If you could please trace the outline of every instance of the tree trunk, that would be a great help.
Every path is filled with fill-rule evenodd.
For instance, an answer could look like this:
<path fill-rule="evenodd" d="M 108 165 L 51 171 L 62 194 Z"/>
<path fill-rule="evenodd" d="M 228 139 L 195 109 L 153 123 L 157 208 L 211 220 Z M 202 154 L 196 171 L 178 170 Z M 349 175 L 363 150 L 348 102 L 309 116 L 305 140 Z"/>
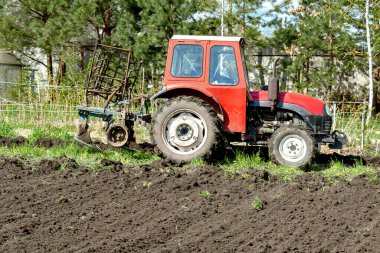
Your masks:
<path fill-rule="evenodd" d="M 365 15 L 366 23 L 367 45 L 368 49 L 368 54 L 369 74 L 369 92 L 368 109 L 367 122 L 372 118 L 374 97 L 373 77 L 373 67 L 372 56 L 371 37 L 370 33 L 369 8 L 369 0 L 366 0 L 366 11 Z"/>
<path fill-rule="evenodd" d="M 66 63 L 62 61 L 62 58 L 61 60 L 60 58 L 59 63 L 58 69 L 56 73 L 56 78 L 55 78 L 57 86 L 58 84 L 59 86 L 62 82 L 66 72 Z"/>
<path fill-rule="evenodd" d="M 332 98 L 332 94 L 333 78 L 334 57 L 333 52 L 333 36 L 334 35 L 330 34 L 329 53 L 329 64 L 328 69 L 329 77 L 327 94 L 328 100 L 329 102 Z M 331 24 L 331 18 L 330 20 L 330 26 Z"/>
<path fill-rule="evenodd" d="M 234 15 L 233 12 L 233 1 L 231 0 L 229 0 L 229 6 L 228 17 L 229 17 L 227 22 L 228 36 L 232 36 L 232 20 L 231 20 Z"/>
<path fill-rule="evenodd" d="M 242 27 L 243 37 L 245 37 L 246 25 L 246 0 L 243 0 L 243 22 Z"/>
<path fill-rule="evenodd" d="M 221 22 L 221 36 L 224 36 L 224 17 L 225 13 L 224 8 L 224 0 L 222 0 L 222 7 Z"/>
<path fill-rule="evenodd" d="M 78 49 L 80 50 L 80 64 L 79 62 L 80 66 L 79 67 L 81 72 L 83 72 L 85 68 L 85 58 L 84 49 L 82 48 Z"/>
<path fill-rule="evenodd" d="M 378 67 L 377 66 L 374 70 L 373 78 L 374 80 L 374 113 L 376 114 L 380 113 L 380 103 L 379 90 L 380 72 L 380 68 Z"/>
<path fill-rule="evenodd" d="M 54 84 L 53 75 L 53 63 L 52 54 L 51 50 L 48 50 L 46 54 L 47 60 L 47 69 L 48 79 L 48 83 L 49 85 L 53 85 Z"/>
<path fill-rule="evenodd" d="M 264 86 L 266 83 L 263 71 L 263 55 L 262 57 L 263 52 L 260 50 L 258 53 L 258 61 L 259 73 L 261 86 Z"/>
<path fill-rule="evenodd" d="M 308 89 L 310 84 L 310 79 L 309 75 L 310 69 L 310 57 L 307 57 L 306 62 L 306 72 L 305 76 L 306 80 L 306 87 L 303 89 L 303 93 L 306 94 L 308 93 Z"/>
<path fill-rule="evenodd" d="M 329 23 L 328 31 L 329 33 L 329 55 L 328 72 L 329 78 L 328 82 L 327 93 L 328 101 L 330 101 L 332 97 L 333 76 L 334 57 L 333 52 L 334 40 L 334 36 L 332 30 L 332 26 L 331 5 L 331 0 L 329 2 L 329 12 L 330 10 Z"/>

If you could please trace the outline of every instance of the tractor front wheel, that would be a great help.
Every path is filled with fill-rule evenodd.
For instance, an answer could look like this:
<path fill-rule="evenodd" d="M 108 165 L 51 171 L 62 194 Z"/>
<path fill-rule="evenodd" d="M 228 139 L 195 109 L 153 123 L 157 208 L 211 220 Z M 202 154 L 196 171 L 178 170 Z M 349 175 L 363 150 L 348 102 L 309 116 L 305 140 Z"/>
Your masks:
<path fill-rule="evenodd" d="M 314 138 L 308 131 L 301 127 L 293 125 L 288 126 L 283 126 L 276 130 L 270 139 L 268 145 L 269 151 L 269 155 L 272 161 L 278 164 L 289 166 L 302 167 L 306 167 L 311 164 L 314 157 L 316 153 L 316 147 Z"/>
<path fill-rule="evenodd" d="M 198 98 L 190 97 L 177 97 L 169 101 L 157 111 L 153 120 L 152 133 L 153 140 L 164 157 L 176 162 L 189 162 L 194 159 L 201 158 L 207 160 L 211 159 L 222 142 L 221 123 L 216 114 L 208 104 Z"/>

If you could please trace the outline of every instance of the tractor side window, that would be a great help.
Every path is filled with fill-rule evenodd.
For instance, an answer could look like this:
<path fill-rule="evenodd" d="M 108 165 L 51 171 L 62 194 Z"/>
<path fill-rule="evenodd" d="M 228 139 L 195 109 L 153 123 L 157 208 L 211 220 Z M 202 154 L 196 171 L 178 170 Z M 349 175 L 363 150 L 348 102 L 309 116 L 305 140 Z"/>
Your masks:
<path fill-rule="evenodd" d="M 179 45 L 175 45 L 174 49 L 171 68 L 171 75 L 175 77 L 199 77 L 202 75 L 203 63 L 203 48 L 198 45 L 186 45 L 183 44 Z"/>
<path fill-rule="evenodd" d="M 210 76 L 209 80 L 211 84 L 216 85 L 236 85 L 238 82 L 238 75 L 235 54 L 233 47 L 229 46 L 212 46 L 210 53 Z"/>

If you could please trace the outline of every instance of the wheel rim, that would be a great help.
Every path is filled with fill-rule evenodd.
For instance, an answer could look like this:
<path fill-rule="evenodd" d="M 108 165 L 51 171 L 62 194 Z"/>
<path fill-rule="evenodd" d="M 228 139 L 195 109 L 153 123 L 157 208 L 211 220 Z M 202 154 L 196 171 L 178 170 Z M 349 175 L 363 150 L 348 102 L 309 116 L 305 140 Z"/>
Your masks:
<path fill-rule="evenodd" d="M 118 125 L 114 126 L 111 126 L 111 127 L 108 132 L 107 137 L 108 141 L 112 146 L 117 147 L 121 147 L 125 145 L 128 141 L 128 131 L 125 127 Z"/>
<path fill-rule="evenodd" d="M 177 154 L 184 155 L 188 155 L 193 153 L 197 151 L 202 148 L 207 138 L 207 128 L 206 123 L 203 117 L 195 111 L 187 109 L 182 110 L 178 110 L 172 113 L 166 118 L 162 127 L 162 137 L 166 146 L 173 152 Z"/>
<path fill-rule="evenodd" d="M 292 135 L 285 136 L 281 141 L 279 147 L 279 151 L 282 157 L 286 160 L 292 162 L 298 162 L 304 158 L 306 156 L 307 152 L 307 146 L 305 141 L 301 136 L 292 134 Z"/>

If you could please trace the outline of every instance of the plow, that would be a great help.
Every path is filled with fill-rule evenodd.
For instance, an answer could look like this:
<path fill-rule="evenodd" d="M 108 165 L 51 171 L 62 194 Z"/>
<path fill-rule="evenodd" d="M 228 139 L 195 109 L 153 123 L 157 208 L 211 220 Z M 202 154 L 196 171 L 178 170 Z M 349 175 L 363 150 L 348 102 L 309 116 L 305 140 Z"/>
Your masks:
<path fill-rule="evenodd" d="M 148 95 L 139 93 L 137 95 L 136 83 L 141 67 L 141 62 L 134 60 L 132 51 L 117 47 L 100 44 L 96 44 L 93 53 L 90 72 L 87 81 L 84 96 L 84 104 L 77 107 L 80 118 L 79 125 L 79 130 L 75 138 L 80 143 L 91 147 L 98 148 L 93 142 L 90 135 L 89 123 L 91 118 L 100 118 L 103 122 L 104 131 L 109 145 L 116 148 L 120 148 L 128 145 L 130 141 L 134 141 L 134 134 L 133 125 L 136 120 L 150 122 L 151 117 L 148 113 L 147 101 Z M 133 110 L 135 103 L 139 103 L 139 111 Z"/>

